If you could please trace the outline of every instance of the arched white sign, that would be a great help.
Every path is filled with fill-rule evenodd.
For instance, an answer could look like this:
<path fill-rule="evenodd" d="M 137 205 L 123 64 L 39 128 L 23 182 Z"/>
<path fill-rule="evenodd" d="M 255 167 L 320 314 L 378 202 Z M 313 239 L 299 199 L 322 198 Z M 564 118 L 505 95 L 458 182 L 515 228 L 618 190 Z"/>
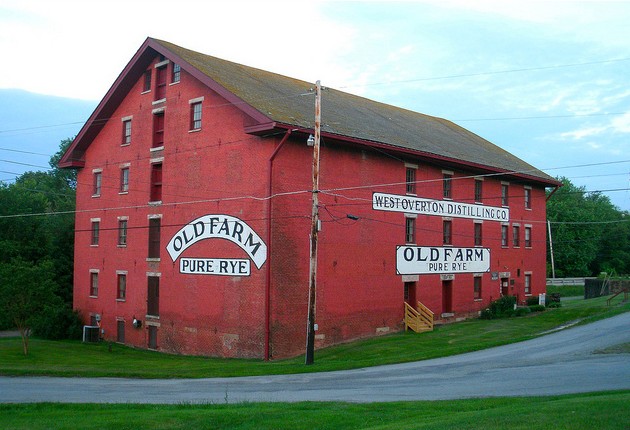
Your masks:
<path fill-rule="evenodd" d="M 248 224 L 236 217 L 222 214 L 209 214 L 198 218 L 190 222 L 182 228 L 172 237 L 167 246 L 167 250 L 173 262 L 189 247 L 201 240 L 218 238 L 228 240 L 234 243 L 244 250 L 254 263 L 259 270 L 267 259 L 267 246 L 260 237 Z"/>

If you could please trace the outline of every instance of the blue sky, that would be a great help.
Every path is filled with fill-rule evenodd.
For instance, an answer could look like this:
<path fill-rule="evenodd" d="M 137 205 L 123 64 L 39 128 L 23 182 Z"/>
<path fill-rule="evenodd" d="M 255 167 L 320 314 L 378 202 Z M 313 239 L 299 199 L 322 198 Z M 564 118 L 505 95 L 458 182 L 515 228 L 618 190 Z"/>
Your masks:
<path fill-rule="evenodd" d="M 588 190 L 617 190 L 604 192 L 620 209 L 630 209 L 630 2 L 508 1 L 338 2 L 291 1 L 283 2 L 130 1 L 0 0 L 0 47 L 5 65 L 0 72 L 0 88 L 18 88 L 37 93 L 95 101 L 102 97 L 147 36 L 156 37 L 215 56 L 314 82 L 394 105 L 452 120 L 554 176 L 565 176 Z M 3 139 L 3 125 L 0 119 L 0 149 L 15 143 Z M 56 152 L 60 138 L 50 136 L 52 146 L 45 151 Z M 81 122 L 88 118 L 69 118 L 67 122 Z M 2 159 L 14 156 L 1 152 Z"/>

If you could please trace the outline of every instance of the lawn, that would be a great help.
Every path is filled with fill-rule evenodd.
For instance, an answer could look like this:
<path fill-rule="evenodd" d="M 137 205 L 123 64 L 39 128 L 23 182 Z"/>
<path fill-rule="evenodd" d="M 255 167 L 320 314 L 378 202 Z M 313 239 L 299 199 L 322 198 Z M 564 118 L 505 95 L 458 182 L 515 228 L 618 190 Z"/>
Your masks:
<path fill-rule="evenodd" d="M 559 293 L 561 297 L 574 297 L 579 296 L 584 297 L 585 288 L 584 285 L 566 285 L 558 286 L 548 285 L 546 288 L 546 292 L 548 295 L 554 293 Z"/>
<path fill-rule="evenodd" d="M 140 428 L 163 429 L 339 429 L 485 429 L 524 429 L 528 430 L 549 429 L 627 429 L 630 422 L 630 391 L 539 397 L 506 398 L 360 404 L 332 402 L 274 403 L 246 403 L 234 405 L 162 405 L 107 404 L 103 405 L 49 404 L 0 405 L 0 428 L 37 430 L 42 429 L 135 429 Z"/>
<path fill-rule="evenodd" d="M 519 341 L 539 336 L 544 332 L 574 321 L 586 322 L 609 317 L 630 310 L 630 303 L 621 303 L 621 297 L 617 298 L 609 308 L 606 304 L 606 297 L 594 299 L 571 301 L 561 307 L 523 317 L 494 320 L 472 320 L 436 327 L 435 331 L 420 334 L 402 332 L 315 351 L 315 365 L 305 366 L 303 357 L 266 362 L 258 360 L 225 359 L 171 355 L 143 350 L 138 350 L 114 343 L 84 344 L 77 341 L 47 341 L 33 338 L 30 343 L 30 354 L 26 357 L 22 354 L 21 339 L 0 339 L 0 375 L 43 375 L 97 377 L 174 378 L 228 377 L 235 376 L 283 374 L 339 370 L 406 362 L 453 355 Z"/>

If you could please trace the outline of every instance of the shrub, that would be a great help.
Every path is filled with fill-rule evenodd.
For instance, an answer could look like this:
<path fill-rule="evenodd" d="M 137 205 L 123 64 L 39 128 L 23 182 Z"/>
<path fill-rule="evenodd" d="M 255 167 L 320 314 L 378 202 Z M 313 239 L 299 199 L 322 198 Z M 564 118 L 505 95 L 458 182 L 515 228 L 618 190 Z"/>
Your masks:
<path fill-rule="evenodd" d="M 550 302 L 545 306 L 548 308 L 557 308 L 561 307 L 561 302 Z"/>
<path fill-rule="evenodd" d="M 527 306 L 538 305 L 539 303 L 539 297 L 537 296 L 530 296 L 526 298 L 526 304 Z"/>
<path fill-rule="evenodd" d="M 545 310 L 546 309 L 544 305 L 543 305 L 535 304 L 537 305 L 532 305 L 527 308 L 529 308 L 531 312 L 541 312 Z"/>
<path fill-rule="evenodd" d="M 80 339 L 82 335 L 82 328 L 83 324 L 79 314 L 68 306 L 46 306 L 44 310 L 33 319 L 32 329 L 34 334 L 41 338 L 54 340 L 65 339 Z"/>
<path fill-rule="evenodd" d="M 514 315 L 517 316 L 523 316 L 528 314 L 531 313 L 531 309 L 528 307 L 519 307 L 514 311 Z"/>
<path fill-rule="evenodd" d="M 490 303 L 489 307 L 483 310 L 480 315 L 480 318 L 485 319 L 491 319 L 509 317 L 513 315 L 515 311 L 516 297 L 514 296 L 502 296 L 502 297 Z"/>

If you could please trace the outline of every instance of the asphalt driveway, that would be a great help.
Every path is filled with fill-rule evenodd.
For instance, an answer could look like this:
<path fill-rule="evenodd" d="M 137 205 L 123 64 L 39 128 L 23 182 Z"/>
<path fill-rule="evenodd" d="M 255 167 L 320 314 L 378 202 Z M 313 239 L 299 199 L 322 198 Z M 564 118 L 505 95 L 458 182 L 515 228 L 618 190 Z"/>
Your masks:
<path fill-rule="evenodd" d="M 311 374 L 209 379 L 148 380 L 107 378 L 7 377 L 0 377 L 0 402 L 137 403 L 214 403 L 324 401 L 379 402 L 407 400 L 435 400 L 460 398 L 553 395 L 607 390 L 630 389 L 630 353 L 600 353 L 605 349 L 630 342 L 630 312 L 587 325 L 563 329 L 529 341 L 456 356 L 410 363 L 344 371 Z"/>

